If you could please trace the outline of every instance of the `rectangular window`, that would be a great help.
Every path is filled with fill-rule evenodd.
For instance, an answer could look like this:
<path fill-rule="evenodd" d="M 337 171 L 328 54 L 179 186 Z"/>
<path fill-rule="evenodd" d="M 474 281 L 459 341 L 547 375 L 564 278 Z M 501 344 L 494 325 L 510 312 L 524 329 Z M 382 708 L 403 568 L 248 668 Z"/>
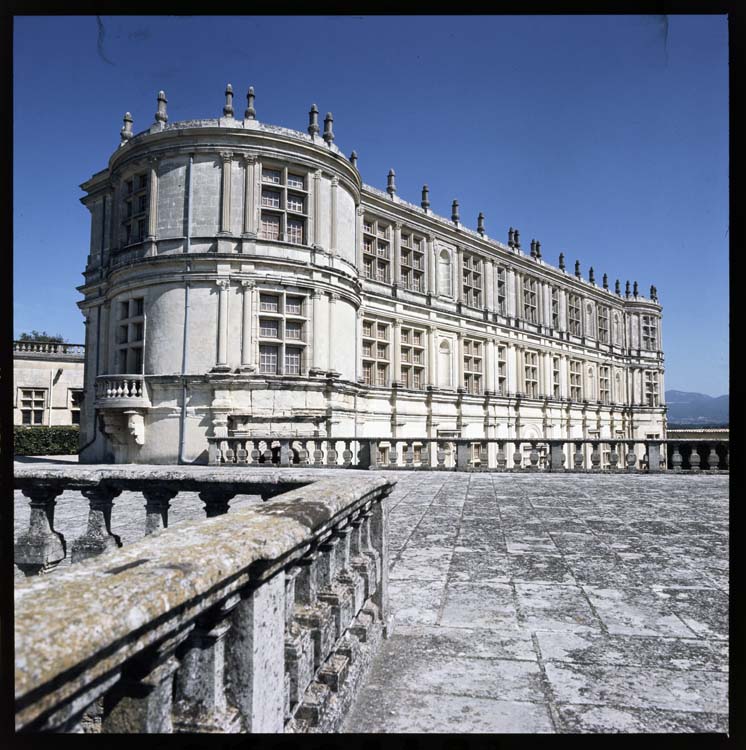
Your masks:
<path fill-rule="evenodd" d="M 124 374 L 142 374 L 144 337 L 144 297 L 120 301 L 118 306 L 119 320 L 117 321 L 116 346 L 115 358 L 117 372 Z"/>
<path fill-rule="evenodd" d="M 279 321 L 276 319 L 260 319 L 260 336 L 263 337 L 273 338 L 275 339 L 279 338 Z"/>
<path fill-rule="evenodd" d="M 528 398 L 538 398 L 538 353 L 526 351 L 524 354 L 525 358 L 525 365 L 524 369 L 525 377 L 525 393 Z"/>
<path fill-rule="evenodd" d="M 280 208 L 281 193 L 278 191 L 263 189 L 261 196 L 261 204 L 263 207 Z"/>
<path fill-rule="evenodd" d="M 506 269 L 502 267 L 497 267 L 497 288 L 496 292 L 497 300 L 497 311 L 502 315 L 506 315 Z"/>
<path fill-rule="evenodd" d="M 278 356 L 278 347 L 276 346 L 260 345 L 260 373 L 273 375 L 277 374 Z"/>
<path fill-rule="evenodd" d="M 284 241 L 294 244 L 304 244 L 306 240 L 305 235 L 305 218 L 299 215 L 305 214 L 305 196 L 290 191 L 290 189 L 304 189 L 304 176 L 290 173 L 286 169 L 264 167 L 262 171 L 262 182 L 277 186 L 273 189 L 263 188 L 261 192 L 261 207 L 269 210 L 261 212 L 261 238 L 273 241 Z"/>
<path fill-rule="evenodd" d="M 381 220 L 370 218 L 366 218 L 363 223 L 364 234 L 362 239 L 363 259 L 363 275 L 367 278 L 371 278 L 382 283 L 390 283 L 391 277 L 391 266 L 392 250 L 390 238 L 389 225 Z"/>
<path fill-rule="evenodd" d="M 424 381 L 424 348 L 422 344 L 424 337 L 424 331 L 402 325 L 401 330 L 401 367 L 402 381 L 406 387 L 420 389 Z"/>
<path fill-rule="evenodd" d="M 285 338 L 291 340 L 302 340 L 302 323 L 293 321 L 287 321 L 285 324 Z"/>
<path fill-rule="evenodd" d="M 287 347 L 285 351 L 285 366 L 284 373 L 290 375 L 299 375 L 301 371 L 301 349 L 291 347 Z"/>
<path fill-rule="evenodd" d="M 483 352 L 483 346 L 482 342 L 475 340 L 465 339 L 463 343 L 463 355 L 464 387 L 467 392 L 473 394 L 478 394 L 482 392 Z"/>
<path fill-rule="evenodd" d="M 263 312 L 279 312 L 279 297 L 274 295 L 260 294 L 260 310 Z"/>
<path fill-rule="evenodd" d="M 555 287 L 551 287 L 551 327 L 555 329 L 559 329 L 559 290 Z"/>
<path fill-rule="evenodd" d="M 523 281 L 523 305 L 524 319 L 535 324 L 538 320 L 537 313 L 537 284 L 536 280 L 530 277 L 526 276 Z"/>
<path fill-rule="evenodd" d="M 304 222 L 297 219 L 291 219 L 287 218 L 287 235 L 286 237 L 287 241 L 293 244 L 303 244 L 303 234 Z"/>
<path fill-rule="evenodd" d="M 497 384 L 498 394 L 502 395 L 506 395 L 507 391 L 507 369 L 506 356 L 507 350 L 505 346 L 497 346 Z"/>
<path fill-rule="evenodd" d="M 610 402 L 610 368 L 607 366 L 601 366 L 599 372 L 599 397 L 601 402 L 607 404 Z"/>
<path fill-rule="evenodd" d="M 363 380 L 366 385 L 373 385 L 373 380 L 372 371 L 373 365 L 369 362 L 363 362 Z"/>
<path fill-rule="evenodd" d="M 22 424 L 27 425 L 43 425 L 46 406 L 47 389 L 22 389 L 20 394 L 21 396 L 21 408 Z"/>
<path fill-rule="evenodd" d="M 281 184 L 282 180 L 282 174 L 280 170 L 271 169 L 267 168 L 262 168 L 262 182 L 276 184 Z"/>
<path fill-rule="evenodd" d="M 645 402 L 647 406 L 656 407 L 659 405 L 659 388 L 658 371 L 645 371 Z"/>
<path fill-rule="evenodd" d="M 299 297 L 295 297 L 287 296 L 285 304 L 285 310 L 286 314 L 295 315 L 302 315 L 302 307 L 303 299 Z"/>
<path fill-rule="evenodd" d="M 71 423 L 79 425 L 80 423 L 80 412 L 84 394 L 83 390 L 73 389 L 69 390 L 70 401 Z"/>
<path fill-rule="evenodd" d="M 575 360 L 571 360 L 569 364 L 569 372 L 570 400 L 578 402 L 582 401 L 582 365 L 580 361 Z"/>
<path fill-rule="evenodd" d="M 571 334 L 577 336 L 581 336 L 581 306 L 580 297 L 575 294 L 568 294 L 568 329 Z"/>
<path fill-rule="evenodd" d="M 270 214 L 262 213 L 261 222 L 261 230 L 262 238 L 270 240 L 280 240 L 280 217 L 276 215 Z"/>
<path fill-rule="evenodd" d="M 464 254 L 462 264 L 462 279 L 463 299 L 465 304 L 474 307 L 481 307 L 482 303 L 482 261 L 479 257 L 472 255 Z"/>
<path fill-rule="evenodd" d="M 653 351 L 657 351 L 657 322 L 655 317 L 646 315 L 642 315 L 642 346 L 643 350 Z"/>
<path fill-rule="evenodd" d="M 288 187 L 304 190 L 305 188 L 305 179 L 303 175 L 288 173 L 287 182 Z"/>
<path fill-rule="evenodd" d="M 558 399 L 560 398 L 560 357 L 552 357 L 552 394 L 553 398 Z"/>
<path fill-rule="evenodd" d="M 388 385 L 388 367 L 390 363 L 389 356 L 389 324 L 367 320 L 363 320 L 362 328 L 363 332 L 362 352 L 363 364 L 363 376 L 366 384 L 383 386 Z"/>
<path fill-rule="evenodd" d="M 373 278 L 373 261 L 369 258 L 364 258 L 363 265 L 363 274 L 364 278 L 369 278 L 369 279 Z"/>
<path fill-rule="evenodd" d="M 288 210 L 300 213 L 304 213 L 305 209 L 305 201 L 303 197 L 290 193 L 289 192 L 287 200 L 287 206 Z"/>
<path fill-rule="evenodd" d="M 597 317 L 598 319 L 598 338 L 601 343 L 609 343 L 609 308 L 599 304 Z"/>
<path fill-rule="evenodd" d="M 122 235 L 125 245 L 140 242 L 145 238 L 147 230 L 148 206 L 148 175 L 144 173 L 132 178 L 125 183 L 125 191 L 122 230 Z"/>

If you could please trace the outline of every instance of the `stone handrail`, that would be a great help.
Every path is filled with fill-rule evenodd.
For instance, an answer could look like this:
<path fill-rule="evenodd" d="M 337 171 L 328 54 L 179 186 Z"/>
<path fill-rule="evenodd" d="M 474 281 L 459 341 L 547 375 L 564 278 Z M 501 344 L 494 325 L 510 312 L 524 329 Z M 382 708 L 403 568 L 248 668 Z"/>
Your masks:
<path fill-rule="evenodd" d="M 82 344 L 74 344 L 55 342 L 26 341 L 17 340 L 13 342 L 13 353 L 32 354 L 57 355 L 71 355 L 83 358 L 85 353 L 85 346 Z"/>
<path fill-rule="evenodd" d="M 147 405 L 148 401 L 147 391 L 142 374 L 128 374 L 114 375 L 101 375 L 96 378 L 96 401 L 101 404 L 114 404 L 120 402 L 125 405 L 130 404 Z"/>
<path fill-rule="evenodd" d="M 180 526 L 179 533 L 165 531 L 135 543 L 118 553 L 84 561 L 53 577 L 39 576 L 17 585 L 15 595 L 15 661 L 16 731 L 108 732 L 234 732 L 333 731 L 340 725 L 385 630 L 387 611 L 387 509 L 384 501 L 393 484 L 381 477 L 361 474 L 344 478 L 324 478 L 263 503 Z M 255 473 L 239 470 L 231 475 L 236 492 L 252 492 Z M 226 480 L 192 475 L 192 481 L 212 491 Z M 98 470 L 99 485 L 122 480 L 121 472 Z M 49 472 L 39 472 L 38 485 L 44 488 Z M 174 472 L 172 491 L 180 489 L 178 472 Z M 153 489 L 163 488 L 164 478 L 153 480 Z"/>
<path fill-rule="evenodd" d="M 299 466 L 309 468 L 339 468 L 508 471 L 550 471 L 554 472 L 619 471 L 652 473 L 666 471 L 727 471 L 729 467 L 729 440 L 596 438 L 532 439 L 500 438 L 436 438 L 418 437 L 396 438 L 356 438 L 232 436 L 228 437 L 208 437 L 210 465 L 243 465 L 255 467 Z M 380 448 L 386 448 L 385 461 L 381 461 Z"/>

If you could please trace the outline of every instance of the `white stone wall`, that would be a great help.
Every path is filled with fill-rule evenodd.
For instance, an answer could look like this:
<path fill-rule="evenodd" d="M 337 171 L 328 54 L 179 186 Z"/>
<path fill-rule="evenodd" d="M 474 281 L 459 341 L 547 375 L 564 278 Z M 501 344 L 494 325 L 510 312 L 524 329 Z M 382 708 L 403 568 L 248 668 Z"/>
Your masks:
<path fill-rule="evenodd" d="M 33 360 L 14 357 L 13 368 L 13 417 L 15 425 L 22 425 L 21 400 L 21 389 L 45 390 L 46 395 L 46 404 L 43 425 L 72 425 L 72 418 L 70 390 L 84 388 L 84 363 L 55 360 Z M 50 385 L 51 387 L 51 411 L 50 408 Z M 62 370 L 58 377 L 58 370 Z"/>

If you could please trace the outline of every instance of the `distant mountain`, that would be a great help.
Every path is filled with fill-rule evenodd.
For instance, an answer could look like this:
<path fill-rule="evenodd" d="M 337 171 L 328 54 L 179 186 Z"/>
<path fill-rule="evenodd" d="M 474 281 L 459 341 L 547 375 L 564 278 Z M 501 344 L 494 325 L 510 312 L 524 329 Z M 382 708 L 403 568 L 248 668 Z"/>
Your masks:
<path fill-rule="evenodd" d="M 724 426 L 729 424 L 729 396 L 712 397 L 704 394 L 674 390 L 666 390 L 665 395 L 668 411 L 668 424 L 672 426 L 685 424 L 690 425 L 701 425 Z"/>

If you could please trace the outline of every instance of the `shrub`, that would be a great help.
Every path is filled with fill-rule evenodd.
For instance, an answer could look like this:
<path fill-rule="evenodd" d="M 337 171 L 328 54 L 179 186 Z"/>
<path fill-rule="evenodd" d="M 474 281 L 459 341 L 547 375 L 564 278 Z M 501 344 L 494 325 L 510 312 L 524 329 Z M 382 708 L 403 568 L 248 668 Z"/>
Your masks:
<path fill-rule="evenodd" d="M 14 455 L 66 455 L 77 454 L 79 450 L 79 426 L 42 426 L 26 427 L 16 425 L 14 429 Z"/>

